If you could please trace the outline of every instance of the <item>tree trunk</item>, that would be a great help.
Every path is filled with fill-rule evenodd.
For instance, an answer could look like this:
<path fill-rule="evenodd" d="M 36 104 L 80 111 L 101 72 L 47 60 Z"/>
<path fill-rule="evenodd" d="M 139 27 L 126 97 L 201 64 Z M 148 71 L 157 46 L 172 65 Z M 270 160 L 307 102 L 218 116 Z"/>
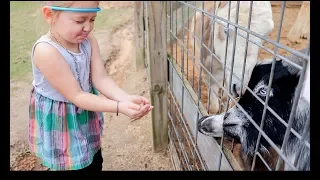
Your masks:
<path fill-rule="evenodd" d="M 310 1 L 303 1 L 295 23 L 292 27 L 287 37 L 290 41 L 295 42 L 299 42 L 299 39 L 302 38 L 307 39 L 310 32 Z"/>

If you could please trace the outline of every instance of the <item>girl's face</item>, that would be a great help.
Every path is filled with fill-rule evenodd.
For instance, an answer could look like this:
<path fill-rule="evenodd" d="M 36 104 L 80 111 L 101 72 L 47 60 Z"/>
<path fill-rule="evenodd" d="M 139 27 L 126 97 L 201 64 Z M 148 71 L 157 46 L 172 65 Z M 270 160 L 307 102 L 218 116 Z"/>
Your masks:
<path fill-rule="evenodd" d="M 51 29 L 55 32 L 59 34 L 61 38 L 62 38 L 70 43 L 79 43 L 83 41 L 93 29 L 94 25 L 94 21 L 97 14 L 97 12 L 90 12 L 86 13 L 82 12 L 77 12 L 61 11 L 59 15 L 55 17 L 54 18 L 54 24 L 52 24 Z M 69 7 L 72 8 L 96 8 L 98 7 L 98 3 L 93 1 L 76 1 Z"/>

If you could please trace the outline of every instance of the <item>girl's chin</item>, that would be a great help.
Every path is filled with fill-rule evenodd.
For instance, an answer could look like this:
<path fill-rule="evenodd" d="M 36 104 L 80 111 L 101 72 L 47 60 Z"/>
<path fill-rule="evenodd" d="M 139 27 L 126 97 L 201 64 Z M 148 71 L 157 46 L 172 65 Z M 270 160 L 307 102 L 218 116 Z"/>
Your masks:
<path fill-rule="evenodd" d="M 78 38 L 80 37 L 77 38 L 72 42 L 76 43 L 80 43 L 86 39 L 84 38 Z"/>

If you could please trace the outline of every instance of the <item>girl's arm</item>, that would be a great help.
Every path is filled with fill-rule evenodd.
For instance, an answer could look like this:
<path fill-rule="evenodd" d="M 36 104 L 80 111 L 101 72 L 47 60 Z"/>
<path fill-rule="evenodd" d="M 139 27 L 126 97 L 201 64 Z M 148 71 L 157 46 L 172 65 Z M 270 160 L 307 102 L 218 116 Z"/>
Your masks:
<path fill-rule="evenodd" d="M 91 64 L 92 80 L 95 88 L 101 93 L 108 98 L 113 100 L 120 101 L 131 101 L 130 99 L 130 95 L 120 88 L 118 86 L 107 74 L 102 60 L 100 55 L 100 51 L 98 43 L 95 37 L 91 34 L 87 37 L 90 43 L 92 48 L 91 59 Z"/>
<path fill-rule="evenodd" d="M 52 45 L 45 43 L 39 43 L 35 49 L 34 56 L 34 64 L 41 72 L 51 85 L 54 88 L 68 100 L 80 108 L 85 109 L 90 111 L 109 112 L 116 112 L 117 108 L 117 102 L 106 98 L 82 91 L 72 73 L 68 65 L 65 61 L 61 55 Z M 119 103 L 119 109 L 127 115 L 128 115 L 128 108 L 139 110 L 140 106 L 133 104 Z M 116 89 L 113 86 L 112 90 Z"/>

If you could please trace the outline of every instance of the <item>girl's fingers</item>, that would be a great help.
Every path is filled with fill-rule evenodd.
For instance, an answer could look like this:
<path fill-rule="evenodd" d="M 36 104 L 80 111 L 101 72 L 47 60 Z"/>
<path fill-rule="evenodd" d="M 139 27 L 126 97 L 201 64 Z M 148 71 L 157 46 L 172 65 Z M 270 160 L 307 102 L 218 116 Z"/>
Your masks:
<path fill-rule="evenodd" d="M 144 116 L 150 112 L 153 108 L 153 106 L 149 106 L 151 107 L 145 112 L 143 116 Z"/>
<path fill-rule="evenodd" d="M 149 113 L 153 108 L 153 106 L 151 106 L 147 109 L 145 110 L 147 111 L 144 111 L 136 115 L 135 114 L 135 119 L 139 119 Z"/>
<path fill-rule="evenodd" d="M 137 111 L 133 110 L 133 115 L 131 119 L 133 121 L 137 120 L 141 118 L 150 112 L 153 108 L 153 106 L 151 106 L 148 104 L 145 105 L 139 108 L 141 109 Z"/>
<path fill-rule="evenodd" d="M 135 118 L 136 117 L 141 116 L 141 114 L 142 114 L 150 108 L 148 106 L 150 105 L 146 105 L 141 107 L 139 105 L 139 108 L 141 109 L 137 110 L 132 109 L 132 113 L 131 117 Z"/>
<path fill-rule="evenodd" d="M 143 114 L 149 109 L 149 105 L 145 105 L 141 108 L 140 112 L 138 112 L 137 116 L 141 116 Z"/>
<path fill-rule="evenodd" d="M 146 98 L 141 96 L 142 99 L 145 104 L 150 104 L 149 100 Z"/>
<path fill-rule="evenodd" d="M 145 104 L 143 105 L 147 104 L 150 104 L 149 100 L 146 98 L 142 96 L 134 95 L 132 95 L 132 99 L 131 99 L 133 103 L 140 104 Z"/>
<path fill-rule="evenodd" d="M 145 98 L 141 96 L 137 96 L 135 95 L 133 99 L 134 99 L 133 102 L 137 104 L 143 104 L 143 105 L 147 104 L 146 101 L 146 99 Z"/>
<path fill-rule="evenodd" d="M 147 110 L 141 115 L 142 117 L 146 115 L 150 112 L 153 107 L 151 107 Z"/>

